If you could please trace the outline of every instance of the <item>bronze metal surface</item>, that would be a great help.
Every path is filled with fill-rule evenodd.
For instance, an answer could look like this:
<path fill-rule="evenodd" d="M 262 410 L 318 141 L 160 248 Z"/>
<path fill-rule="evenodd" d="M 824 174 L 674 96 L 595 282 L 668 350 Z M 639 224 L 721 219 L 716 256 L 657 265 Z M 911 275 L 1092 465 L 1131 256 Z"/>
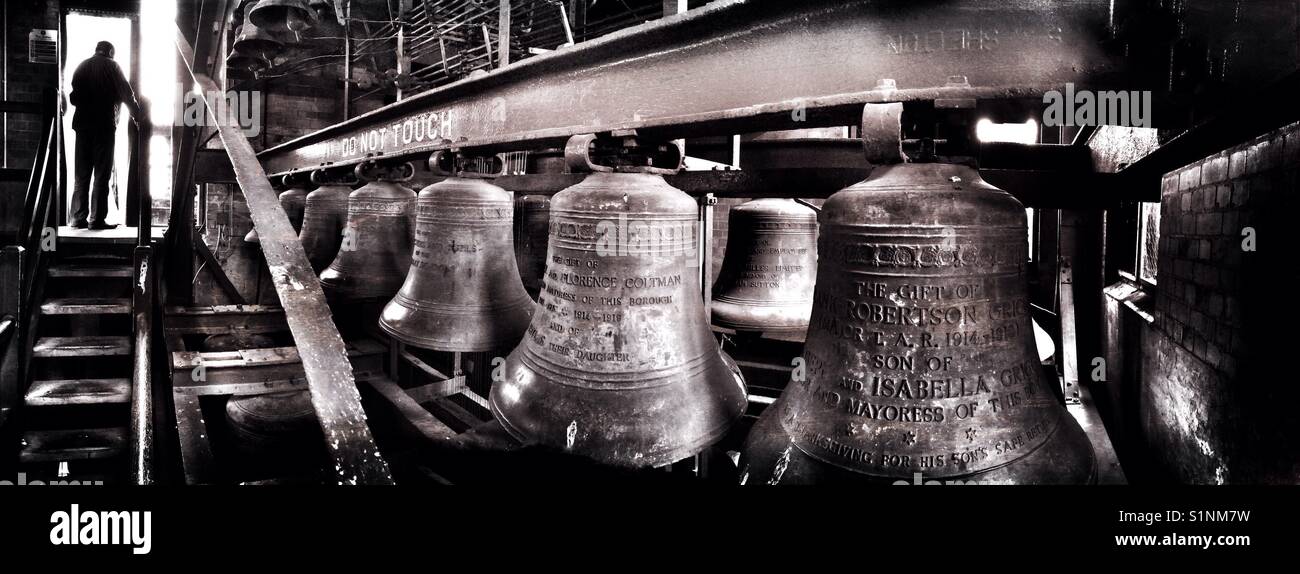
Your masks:
<path fill-rule="evenodd" d="M 757 199 L 730 209 L 728 243 L 721 270 L 713 291 L 712 320 L 715 325 L 738 330 L 773 331 L 801 331 L 807 328 L 811 311 L 817 261 L 817 214 L 813 209 L 789 199 Z"/>
<path fill-rule="evenodd" d="M 911 481 L 917 477 L 1023 483 L 1086 483 L 1095 480 L 1095 460 L 1087 438 L 1054 394 L 1035 353 L 1026 290 L 1027 249 L 1024 208 L 1008 194 L 982 181 L 976 171 L 960 164 L 920 163 L 877 167 L 871 177 L 830 197 L 820 214 L 819 267 L 812 319 L 803 359 L 781 399 L 766 411 L 747 439 L 742 462 L 747 483 L 783 484 L 848 480 Z"/>
<path fill-rule="evenodd" d="M 282 192 L 278 197 L 281 206 L 285 211 L 295 232 L 300 231 L 304 216 L 306 190 L 301 187 L 295 187 Z M 250 243 L 260 243 L 259 237 L 255 227 L 245 236 L 244 241 Z"/>
<path fill-rule="evenodd" d="M 257 54 L 269 59 L 284 49 L 284 44 L 272 34 L 250 23 L 246 23 L 240 29 L 233 45 L 233 49 L 248 54 Z"/>
<path fill-rule="evenodd" d="M 596 173 L 552 198 L 545 285 L 527 335 L 506 361 L 504 376 L 493 383 L 489 403 L 495 416 L 511 434 L 523 442 L 543 444 L 616 466 L 647 467 L 664 465 L 697 453 L 725 435 L 746 407 L 746 390 L 742 377 L 719 348 L 709 329 L 698 284 L 697 205 L 689 196 L 668 185 L 660 175 L 644 173 Z"/>
<path fill-rule="evenodd" d="M 384 299 L 392 297 L 401 287 L 411 264 L 413 218 L 416 193 L 397 183 L 389 181 L 374 181 L 350 193 L 347 222 L 338 253 L 333 261 L 320 275 L 320 282 L 326 294 L 334 300 Z"/>
<path fill-rule="evenodd" d="M 287 30 L 295 32 L 305 31 L 313 26 L 319 20 L 317 15 L 304 0 L 261 0 L 248 10 L 247 17 L 247 22 L 259 27 L 272 31 L 282 31 Z"/>
<path fill-rule="evenodd" d="M 511 237 L 514 210 L 509 192 L 481 179 L 450 177 L 423 189 L 418 195 L 414 253 L 409 272 L 401 289 L 384 309 L 379 320 L 382 329 L 405 343 L 423 348 L 445 351 L 474 352 L 512 348 L 522 338 L 532 316 L 534 304 L 523 286 L 513 253 Z"/>
<path fill-rule="evenodd" d="M 300 238 L 312 268 L 318 274 L 326 268 L 337 256 L 342 239 L 342 234 L 347 222 L 348 200 L 351 188 L 344 185 L 323 185 L 306 196 Z"/>
<path fill-rule="evenodd" d="M 317 432 L 318 426 L 308 393 L 304 390 L 292 392 L 242 396 L 231 396 L 226 404 L 225 410 L 228 424 L 235 438 L 235 447 L 249 455 L 272 455 L 277 451 L 301 445 L 304 438 Z M 236 332 L 209 336 L 202 342 L 202 350 L 206 352 L 217 352 L 267 348 L 275 346 L 274 340 L 265 334 Z"/>

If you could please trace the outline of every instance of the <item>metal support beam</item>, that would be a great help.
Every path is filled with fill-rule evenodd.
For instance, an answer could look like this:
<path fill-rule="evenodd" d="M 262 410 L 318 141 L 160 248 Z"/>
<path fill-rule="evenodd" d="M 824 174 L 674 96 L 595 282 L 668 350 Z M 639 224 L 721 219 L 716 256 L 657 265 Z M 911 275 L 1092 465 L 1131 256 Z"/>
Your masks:
<path fill-rule="evenodd" d="M 393 484 L 393 477 L 370 432 L 344 344 L 333 322 L 322 291 L 301 244 L 269 181 L 231 112 L 231 106 L 215 107 L 208 102 L 207 108 L 213 117 L 216 110 L 224 110 L 226 117 L 214 117 L 224 147 L 230 156 L 237 180 L 244 192 L 264 255 L 302 361 L 315 413 L 323 432 L 337 482 L 345 484 Z M 194 57 L 187 40 L 177 31 L 176 44 L 194 82 L 201 87 L 204 95 L 219 93 L 213 81 L 193 68 Z"/>
<path fill-rule="evenodd" d="M 746 170 L 686 171 L 664 177 L 669 184 L 699 198 L 711 194 L 719 198 L 751 198 L 772 197 L 802 199 L 823 199 L 844 188 L 866 179 L 871 172 L 865 161 L 861 168 L 800 167 Z M 1117 206 L 1122 201 L 1158 201 L 1159 186 L 1137 187 L 1120 174 L 1100 173 L 1078 170 L 980 169 L 981 176 L 988 182 L 1012 194 L 1027 207 L 1050 208 L 1103 208 Z M 552 195 L 583 180 L 585 174 L 528 174 L 498 177 L 493 183 L 518 194 Z"/>
<path fill-rule="evenodd" d="M 941 3 L 920 2 L 883 4 L 866 0 L 832 1 L 721 0 L 689 12 L 656 20 L 498 69 L 486 75 L 440 87 L 264 151 L 259 155 L 268 173 L 277 174 L 327 165 L 352 165 L 368 159 L 426 153 L 442 149 L 479 147 L 494 151 L 561 146 L 572 135 L 634 129 L 643 137 L 665 140 L 706 135 L 858 124 L 863 103 L 958 98 L 1030 98 L 1071 81 L 1081 88 L 1119 68 L 1104 49 L 1109 0 L 1060 2 L 965 0 Z M 953 74 L 965 75 L 972 87 L 945 87 Z"/>

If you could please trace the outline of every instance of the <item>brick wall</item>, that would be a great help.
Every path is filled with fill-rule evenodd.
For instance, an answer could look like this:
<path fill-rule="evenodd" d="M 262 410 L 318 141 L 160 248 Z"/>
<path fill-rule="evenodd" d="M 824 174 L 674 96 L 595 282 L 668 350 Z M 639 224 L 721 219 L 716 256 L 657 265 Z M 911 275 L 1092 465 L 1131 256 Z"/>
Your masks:
<path fill-rule="evenodd" d="M 6 0 L 8 19 L 6 30 L 8 77 L 7 87 L 8 99 L 13 101 L 40 102 L 52 95 L 57 88 L 57 67 L 52 64 L 28 64 L 28 33 L 33 29 L 53 29 L 58 27 L 59 2 L 55 0 Z M 39 116 L 9 113 L 4 134 L 7 142 L 6 166 L 13 168 L 30 169 L 37 152 L 42 146 L 41 136 L 46 126 Z M 0 182 L 0 232 L 8 236 L 18 230 L 26 184 L 26 180 L 15 182 Z"/>
<path fill-rule="evenodd" d="M 1162 185 L 1155 323 L 1144 333 L 1141 402 L 1142 424 L 1152 461 L 1174 480 L 1196 483 L 1300 482 L 1300 417 L 1295 410 L 1300 401 L 1290 332 L 1297 323 L 1290 293 L 1300 281 L 1296 255 L 1300 248 L 1294 216 L 1298 211 L 1297 173 L 1300 169 L 1300 124 L 1293 124 L 1166 174 Z M 1243 249 L 1243 229 L 1253 229 L 1256 251 Z"/>

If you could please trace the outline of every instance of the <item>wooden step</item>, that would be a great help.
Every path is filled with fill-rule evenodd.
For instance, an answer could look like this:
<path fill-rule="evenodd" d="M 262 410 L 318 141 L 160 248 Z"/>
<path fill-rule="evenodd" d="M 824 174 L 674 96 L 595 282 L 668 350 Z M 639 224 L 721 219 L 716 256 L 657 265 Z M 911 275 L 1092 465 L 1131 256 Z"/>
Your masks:
<path fill-rule="evenodd" d="M 78 337 L 43 337 L 39 339 L 33 349 L 33 357 L 38 358 L 69 357 L 120 356 L 128 356 L 131 352 L 130 338 L 125 336 L 82 336 Z"/>
<path fill-rule="evenodd" d="M 126 428 L 99 428 L 97 429 L 66 429 L 29 431 L 24 433 L 19 458 L 20 462 L 27 463 L 101 459 L 109 458 L 121 455 L 124 451 L 126 443 Z"/>
<path fill-rule="evenodd" d="M 41 314 L 46 315 L 90 315 L 129 314 L 131 310 L 131 300 L 127 298 L 49 298 L 41 306 Z"/>
<path fill-rule="evenodd" d="M 59 226 L 57 234 L 61 243 L 81 243 L 107 245 L 133 246 L 136 242 L 138 232 L 137 228 L 120 225 L 112 230 L 99 230 L 79 229 L 66 226 Z M 161 240 L 165 232 L 165 227 L 159 226 L 153 226 L 150 231 L 154 240 Z"/>
<path fill-rule="evenodd" d="M 92 261 L 71 261 L 52 265 L 48 270 L 48 276 L 55 278 L 130 278 L 132 273 L 129 262 L 100 260 Z"/>
<path fill-rule="evenodd" d="M 36 407 L 78 405 L 127 404 L 130 399 L 130 381 L 125 378 L 112 378 L 110 379 L 86 379 L 40 380 L 34 381 L 25 396 L 25 405 Z"/>

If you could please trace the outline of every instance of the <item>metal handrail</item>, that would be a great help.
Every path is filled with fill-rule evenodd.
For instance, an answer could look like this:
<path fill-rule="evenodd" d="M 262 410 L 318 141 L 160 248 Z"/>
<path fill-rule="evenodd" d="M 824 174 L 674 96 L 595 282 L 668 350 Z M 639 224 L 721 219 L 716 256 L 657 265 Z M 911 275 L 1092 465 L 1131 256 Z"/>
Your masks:
<path fill-rule="evenodd" d="M 46 144 L 34 159 L 24 199 L 23 217 L 14 243 L 4 249 L 4 271 L 5 283 L 0 288 L 6 290 L 4 318 L 0 318 L 0 359 L 8 363 L 0 366 L 0 403 L 8 403 L 21 394 L 26 377 L 26 366 L 30 352 L 26 345 L 34 307 L 31 300 L 35 296 L 36 274 L 43 262 L 41 242 L 57 203 L 50 198 L 57 195 L 58 118 L 47 116 L 49 122 L 45 137 Z M 0 404 L 0 410 L 13 408 L 14 404 Z"/>
<path fill-rule="evenodd" d="M 25 203 L 24 219 L 18 238 L 18 243 L 27 251 L 28 255 L 23 275 L 22 295 L 23 309 L 31 309 L 34 295 L 37 274 L 44 262 L 44 251 L 42 242 L 56 212 L 57 207 L 53 198 L 59 194 L 55 184 L 59 141 L 57 134 L 59 127 L 57 117 L 51 119 L 43 152 L 34 162 L 33 171 Z"/>
<path fill-rule="evenodd" d="M 140 112 L 132 128 L 135 141 L 133 148 L 136 171 L 136 189 L 138 201 L 137 220 L 137 246 L 148 246 L 152 239 L 152 196 L 150 186 L 149 146 L 153 128 L 150 118 L 151 107 L 147 99 L 139 98 Z"/>
<path fill-rule="evenodd" d="M 148 100 L 140 99 L 140 111 L 131 127 L 132 157 L 135 179 L 133 187 L 137 198 L 137 243 L 132 260 L 132 314 L 133 348 L 131 387 L 130 419 L 128 427 L 131 479 L 135 485 L 154 484 L 154 448 L 153 362 L 154 324 L 156 301 L 156 272 L 151 272 L 153 257 L 152 234 L 152 199 L 149 183 L 149 144 L 152 128 L 149 116 L 150 107 Z"/>
<path fill-rule="evenodd" d="M 133 354 L 130 419 L 128 430 L 130 441 L 130 460 L 132 480 L 136 485 L 148 485 L 154 483 L 154 462 L 153 458 L 154 424 L 152 370 L 152 355 L 155 281 L 150 270 L 152 246 L 136 246 L 133 258 L 132 286 Z"/>
<path fill-rule="evenodd" d="M 18 320 L 14 315 L 7 314 L 0 318 L 0 349 L 4 349 L 7 345 L 17 330 Z"/>
<path fill-rule="evenodd" d="M 41 154 L 35 159 L 24 202 L 24 217 L 17 241 L 30 248 L 39 239 L 39 235 L 44 226 L 40 225 L 44 220 L 52 193 L 49 185 L 52 181 L 51 171 L 57 167 L 50 159 L 56 155 L 58 119 L 53 117 L 46 132 L 45 144 Z"/>

